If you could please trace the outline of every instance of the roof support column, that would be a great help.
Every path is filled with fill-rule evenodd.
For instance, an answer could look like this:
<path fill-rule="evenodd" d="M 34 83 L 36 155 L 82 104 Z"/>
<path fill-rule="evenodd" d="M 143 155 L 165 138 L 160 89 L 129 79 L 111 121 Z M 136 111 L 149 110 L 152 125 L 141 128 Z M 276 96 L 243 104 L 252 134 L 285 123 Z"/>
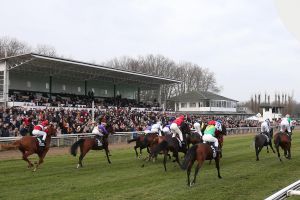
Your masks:
<path fill-rule="evenodd" d="M 49 76 L 49 93 L 51 99 L 52 96 L 52 76 Z"/>
<path fill-rule="evenodd" d="M 140 87 L 138 87 L 137 96 L 137 102 L 140 103 Z"/>
<path fill-rule="evenodd" d="M 161 95 L 162 91 L 162 85 L 159 85 L 158 91 L 157 98 L 159 105 L 160 108 L 162 105 L 162 93 Z"/>
<path fill-rule="evenodd" d="M 84 93 L 86 97 L 87 95 L 87 80 L 85 80 L 84 83 Z"/>

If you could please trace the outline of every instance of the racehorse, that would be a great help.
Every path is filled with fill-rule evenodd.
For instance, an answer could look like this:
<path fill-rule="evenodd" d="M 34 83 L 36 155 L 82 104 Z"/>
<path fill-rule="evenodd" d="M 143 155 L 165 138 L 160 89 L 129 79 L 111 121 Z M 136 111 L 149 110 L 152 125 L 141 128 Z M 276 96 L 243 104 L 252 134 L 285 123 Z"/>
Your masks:
<path fill-rule="evenodd" d="M 127 143 L 136 142 L 136 146 L 135 144 L 134 148 L 136 155 L 136 157 L 139 158 L 142 156 L 142 149 L 147 148 L 147 152 L 150 154 L 149 148 L 154 140 L 154 139 L 158 137 L 157 133 L 149 133 L 146 135 L 140 135 L 137 137 L 127 141 Z M 140 155 L 138 155 L 137 148 L 140 148 Z"/>
<path fill-rule="evenodd" d="M 28 163 L 28 168 L 30 168 L 34 166 L 28 158 L 30 155 L 34 154 L 34 153 L 38 155 L 39 159 L 38 164 L 36 161 L 33 171 L 36 171 L 41 164 L 42 164 L 45 157 L 50 147 L 51 137 L 52 136 L 56 136 L 56 130 L 53 125 L 54 124 L 50 124 L 47 128 L 48 131 L 46 132 L 47 134 L 45 141 L 45 146 L 40 148 L 38 138 L 30 136 L 24 136 L 19 140 L 16 141 L 11 144 L 3 144 L 1 145 L 2 149 L 14 149 L 18 148 L 22 153 L 22 159 Z"/>
<path fill-rule="evenodd" d="M 159 153 L 162 152 L 163 152 L 164 158 L 163 163 L 165 171 L 167 171 L 166 164 L 167 157 L 169 156 L 169 152 L 170 150 L 173 154 L 173 157 L 175 157 L 175 162 L 176 162 L 181 166 L 179 159 L 179 152 L 186 154 L 187 149 L 185 144 L 181 144 L 180 146 L 180 142 L 178 138 L 176 137 L 172 137 L 172 135 L 167 135 L 165 136 L 159 136 L 158 141 L 159 139 L 159 143 L 155 146 L 154 147 L 149 158 L 156 158 Z"/>
<path fill-rule="evenodd" d="M 193 145 L 188 151 L 182 164 L 181 167 L 183 170 L 187 170 L 187 185 L 191 187 L 196 181 L 196 177 L 199 171 L 205 160 L 210 160 L 214 159 L 215 161 L 216 166 L 218 174 L 218 178 L 222 178 L 220 174 L 220 165 L 219 167 L 220 156 L 219 152 L 216 152 L 216 156 L 214 157 L 213 155 L 214 153 L 211 147 L 212 144 L 206 143 L 201 143 L 199 144 Z M 191 169 L 193 165 L 196 160 L 198 162 L 196 167 L 195 170 L 194 178 L 192 182 L 190 181 L 190 177 Z"/>
<path fill-rule="evenodd" d="M 224 138 L 223 138 L 226 134 L 227 136 L 227 130 L 225 125 L 223 123 L 222 125 L 222 131 L 220 131 L 216 130 L 215 132 L 215 136 L 218 140 L 219 145 L 220 157 L 221 159 L 222 157 L 222 149 L 224 141 Z M 205 124 L 201 131 L 203 134 L 207 126 L 207 124 Z"/>
<path fill-rule="evenodd" d="M 284 155 L 287 159 L 291 159 L 291 151 L 290 153 L 291 145 L 291 139 L 288 133 L 283 132 L 279 132 L 274 135 L 274 142 L 275 146 L 278 156 L 279 160 L 282 162 L 280 155 L 279 148 L 280 146 L 284 151 Z"/>
<path fill-rule="evenodd" d="M 263 134 L 259 134 L 255 136 L 254 140 L 255 146 L 256 157 L 256 161 L 259 161 L 259 156 L 258 156 L 260 152 L 263 148 L 265 145 L 267 148 L 267 153 L 269 153 L 268 146 L 270 146 L 274 154 L 275 152 L 272 146 L 273 130 L 273 128 L 270 128 L 269 138 L 269 142 L 267 139 L 267 136 Z"/>
<path fill-rule="evenodd" d="M 102 146 L 98 146 L 98 144 L 97 137 L 89 138 L 82 138 L 75 142 L 71 147 L 70 151 L 73 156 L 76 156 L 77 152 L 77 148 L 80 147 L 80 152 L 79 161 L 77 167 L 77 168 L 82 167 L 83 167 L 82 162 L 83 159 L 87 153 L 91 150 L 105 150 L 106 156 L 109 164 L 111 164 L 111 162 L 109 158 L 108 139 L 108 135 L 110 134 L 105 134 L 102 139 Z M 107 124 L 107 129 L 108 133 L 113 134 L 114 132 L 112 124 Z"/>

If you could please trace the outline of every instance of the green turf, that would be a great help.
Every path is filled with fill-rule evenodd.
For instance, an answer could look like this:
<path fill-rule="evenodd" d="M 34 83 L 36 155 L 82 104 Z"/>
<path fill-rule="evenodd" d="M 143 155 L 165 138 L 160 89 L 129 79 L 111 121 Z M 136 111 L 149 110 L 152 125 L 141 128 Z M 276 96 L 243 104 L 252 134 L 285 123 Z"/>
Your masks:
<path fill-rule="evenodd" d="M 84 160 L 84 168 L 76 169 L 77 158 L 69 155 L 55 156 L 46 157 L 45 162 L 37 172 L 32 172 L 26 168 L 26 163 L 21 160 L 8 160 L 0 161 L 0 199 L 118 199 L 214 199 L 240 199 L 244 200 L 249 199 L 262 199 L 298 180 L 300 176 L 300 172 L 299 168 L 300 164 L 300 131 L 294 133 L 292 144 L 292 160 L 283 159 L 283 163 L 280 163 L 275 154 L 271 153 L 267 154 L 265 148 L 261 153 L 259 162 L 255 161 L 255 153 L 252 145 L 253 139 L 253 135 L 249 135 L 230 137 L 225 137 L 223 152 L 224 156 L 221 161 L 221 174 L 224 179 L 218 179 L 216 170 L 213 161 L 212 165 L 205 164 L 198 174 L 197 182 L 192 188 L 186 187 L 186 172 L 181 170 L 178 166 L 171 162 L 167 162 L 168 172 L 164 172 L 161 158 L 155 163 L 146 163 L 145 167 L 141 168 L 142 161 L 134 158 L 134 149 L 113 150 L 111 159 L 112 163 L 110 166 L 107 162 L 103 151 L 96 151 L 90 152 Z"/>

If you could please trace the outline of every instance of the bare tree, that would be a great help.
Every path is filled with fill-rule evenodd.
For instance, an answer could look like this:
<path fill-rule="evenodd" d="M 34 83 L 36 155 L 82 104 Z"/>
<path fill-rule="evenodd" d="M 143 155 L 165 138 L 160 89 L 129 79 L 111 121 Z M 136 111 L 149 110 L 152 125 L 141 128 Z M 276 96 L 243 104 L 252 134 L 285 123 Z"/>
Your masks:
<path fill-rule="evenodd" d="M 40 44 L 34 49 L 34 53 L 40 54 L 48 56 L 56 56 L 56 51 L 54 47 L 53 46 Z"/>

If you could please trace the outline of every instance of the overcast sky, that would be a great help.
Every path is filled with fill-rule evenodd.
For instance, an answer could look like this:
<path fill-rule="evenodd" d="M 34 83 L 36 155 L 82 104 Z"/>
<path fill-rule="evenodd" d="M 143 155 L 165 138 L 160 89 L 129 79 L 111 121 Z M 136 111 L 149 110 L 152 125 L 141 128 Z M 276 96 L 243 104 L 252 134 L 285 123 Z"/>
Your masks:
<path fill-rule="evenodd" d="M 273 97 L 274 92 L 286 92 L 294 95 L 296 100 L 300 102 L 300 43 L 286 28 L 280 18 L 273 0 L 133 0 L 87 0 L 83 1 L 69 0 L 18 0 L 0 0 L 1 9 L 0 16 L 0 36 L 10 36 L 26 42 L 31 45 L 46 44 L 54 46 L 59 55 L 82 61 L 101 63 L 115 57 L 154 54 L 161 54 L 177 62 L 185 61 L 192 62 L 209 69 L 215 73 L 218 85 L 222 87 L 221 95 L 241 101 L 250 99 L 251 95 L 260 92 L 264 94 L 266 90 Z"/>

